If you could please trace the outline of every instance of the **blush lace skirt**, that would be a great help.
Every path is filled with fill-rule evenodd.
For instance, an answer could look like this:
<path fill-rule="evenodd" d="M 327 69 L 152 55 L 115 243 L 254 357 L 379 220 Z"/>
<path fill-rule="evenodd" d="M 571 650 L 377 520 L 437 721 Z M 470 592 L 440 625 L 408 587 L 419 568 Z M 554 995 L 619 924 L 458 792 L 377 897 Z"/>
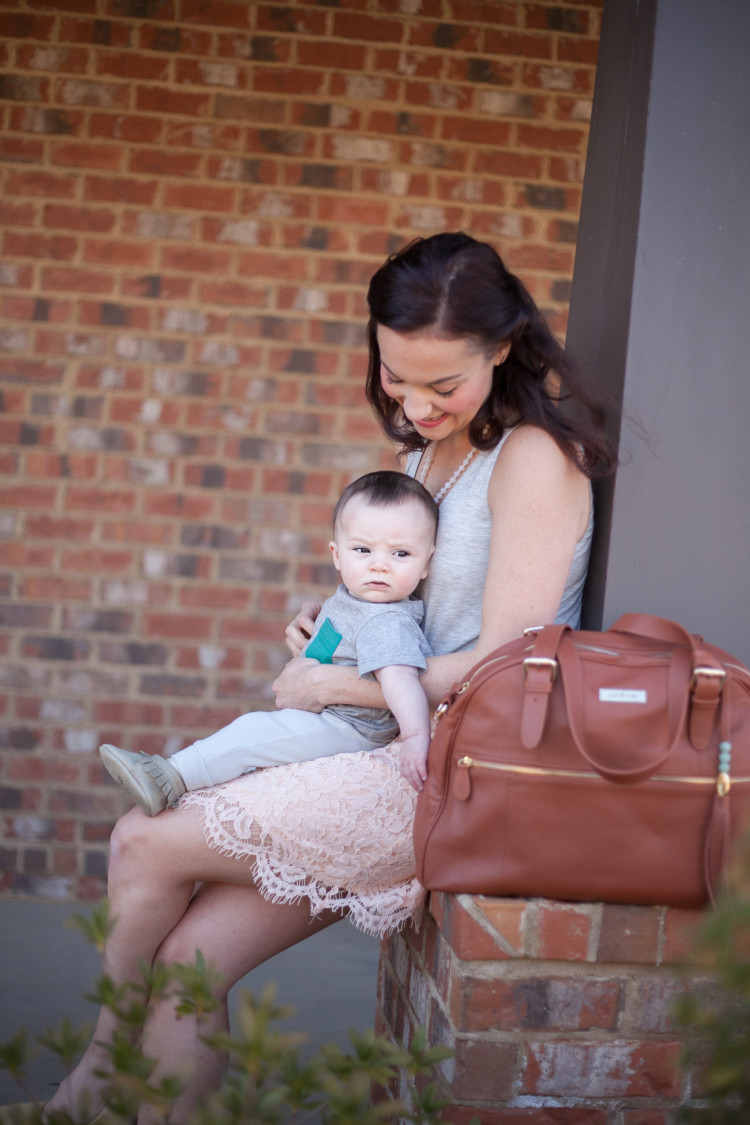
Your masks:
<path fill-rule="evenodd" d="M 218 786 L 194 791 L 183 796 L 180 805 L 199 807 L 208 844 L 225 854 L 255 863 L 255 880 L 265 897 L 286 904 L 308 898 L 312 915 L 327 909 L 346 911 L 350 920 L 364 932 L 380 937 L 421 916 L 425 893 L 416 879 L 412 839 L 415 792 L 399 773 L 397 750 L 392 746 L 259 770 Z"/>

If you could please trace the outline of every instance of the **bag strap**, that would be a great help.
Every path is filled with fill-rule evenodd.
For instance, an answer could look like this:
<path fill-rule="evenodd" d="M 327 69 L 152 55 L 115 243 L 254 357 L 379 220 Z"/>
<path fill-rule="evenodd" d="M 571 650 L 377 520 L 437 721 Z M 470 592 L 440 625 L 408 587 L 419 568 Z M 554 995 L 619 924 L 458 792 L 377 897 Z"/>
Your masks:
<path fill-rule="evenodd" d="M 549 701 L 558 670 L 557 653 L 563 634 L 571 628 L 566 625 L 559 624 L 546 626 L 537 632 L 531 655 L 523 660 L 524 688 L 520 732 L 522 745 L 530 750 L 537 746 L 543 734 L 546 722 Z"/>
<path fill-rule="evenodd" d="M 675 621 L 645 614 L 629 613 L 621 616 L 611 627 L 611 631 L 628 635 L 644 636 L 654 640 L 686 646 L 691 654 L 692 666 L 690 680 L 690 704 L 688 733 L 691 743 L 696 750 L 704 750 L 708 747 L 721 702 L 722 693 L 727 677 L 726 671 L 717 657 L 704 646 L 703 638 L 696 634 L 692 634 Z"/>

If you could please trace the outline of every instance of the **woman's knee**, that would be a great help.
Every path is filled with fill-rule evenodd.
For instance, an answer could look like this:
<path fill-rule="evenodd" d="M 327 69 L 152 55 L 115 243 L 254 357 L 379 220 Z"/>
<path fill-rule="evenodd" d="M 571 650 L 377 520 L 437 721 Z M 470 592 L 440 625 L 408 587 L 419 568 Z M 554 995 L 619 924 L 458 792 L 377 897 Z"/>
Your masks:
<path fill-rule="evenodd" d="M 133 862 L 137 862 L 141 854 L 152 852 L 153 846 L 153 825 L 151 819 L 147 817 L 135 807 L 117 821 L 110 837 L 109 860 L 110 875 Z"/>

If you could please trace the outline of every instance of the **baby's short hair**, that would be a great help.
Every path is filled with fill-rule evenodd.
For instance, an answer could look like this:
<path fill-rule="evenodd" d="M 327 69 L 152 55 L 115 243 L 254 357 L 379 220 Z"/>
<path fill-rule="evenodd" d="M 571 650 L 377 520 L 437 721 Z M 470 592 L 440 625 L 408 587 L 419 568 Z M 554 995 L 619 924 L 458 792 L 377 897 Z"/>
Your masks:
<path fill-rule="evenodd" d="M 349 484 L 340 495 L 333 514 L 333 526 L 335 535 L 343 508 L 353 499 L 359 497 L 376 507 L 397 506 L 409 500 L 415 500 L 423 506 L 433 524 L 433 538 L 437 535 L 438 507 L 428 490 L 417 480 L 403 473 L 387 470 L 366 473 Z"/>

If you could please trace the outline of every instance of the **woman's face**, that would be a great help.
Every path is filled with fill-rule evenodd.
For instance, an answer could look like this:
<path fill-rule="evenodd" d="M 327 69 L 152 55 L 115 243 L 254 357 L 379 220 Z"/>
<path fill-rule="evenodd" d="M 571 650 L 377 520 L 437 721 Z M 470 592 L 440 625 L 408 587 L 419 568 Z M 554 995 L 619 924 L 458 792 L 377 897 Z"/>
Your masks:
<path fill-rule="evenodd" d="M 441 440 L 466 429 L 490 393 L 494 366 L 506 359 L 510 345 L 502 344 L 491 356 L 479 349 L 474 341 L 463 339 L 444 339 L 429 333 L 403 335 L 379 324 L 377 334 L 381 362 L 380 371 L 381 382 L 384 392 L 399 403 L 406 417 L 421 436 L 431 440 Z"/>

